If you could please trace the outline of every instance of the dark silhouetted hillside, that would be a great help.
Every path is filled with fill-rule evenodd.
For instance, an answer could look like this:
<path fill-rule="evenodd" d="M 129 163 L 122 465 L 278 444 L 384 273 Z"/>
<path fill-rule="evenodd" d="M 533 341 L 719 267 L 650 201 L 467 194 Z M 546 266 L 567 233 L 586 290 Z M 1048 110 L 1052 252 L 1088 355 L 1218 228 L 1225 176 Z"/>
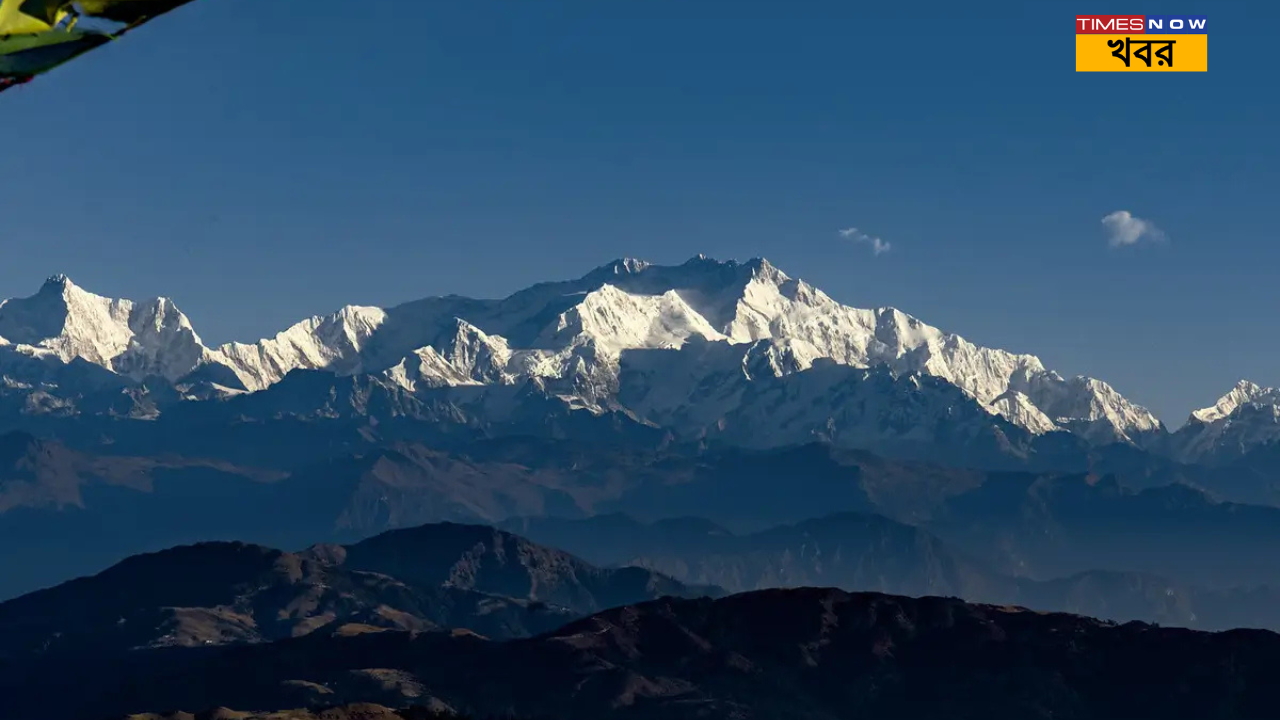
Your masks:
<path fill-rule="evenodd" d="M 483 714 L 510 713 L 591 720 L 603 717 L 674 720 L 719 718 L 785 720 L 1013 719 L 1148 720 L 1272 718 L 1280 696 L 1272 679 L 1280 656 L 1280 636 L 1266 631 L 1235 631 L 1215 634 L 1134 623 L 1119 625 L 1073 615 L 1045 613 L 938 598 L 917 599 L 813 588 L 754 592 L 718 599 L 665 599 L 609 610 L 534 639 L 495 642 L 468 635 L 394 632 L 308 636 L 268 644 L 151 650 L 83 668 L 25 664 L 0 671 L 0 714 L 13 720 L 106 717 L 159 708 L 291 707 L 371 701 L 392 707 L 410 705 L 424 693 L 447 706 Z M 70 675 L 77 677 L 76 693 L 59 692 Z"/>

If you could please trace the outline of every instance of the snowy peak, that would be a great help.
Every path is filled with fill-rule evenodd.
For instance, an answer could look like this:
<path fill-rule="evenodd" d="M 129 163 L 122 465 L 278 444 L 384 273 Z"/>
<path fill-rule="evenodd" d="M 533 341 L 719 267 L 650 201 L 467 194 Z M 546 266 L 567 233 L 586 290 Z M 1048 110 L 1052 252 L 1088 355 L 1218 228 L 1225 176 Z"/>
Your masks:
<path fill-rule="evenodd" d="M 490 336 L 464 320 L 455 319 L 453 330 L 446 330 L 431 344 L 415 350 L 393 367 L 385 371 L 384 375 L 401 387 L 412 392 L 424 387 L 429 388 L 510 384 L 515 382 L 516 374 L 509 369 L 512 359 L 512 353 L 506 340 L 499 336 Z"/>
<path fill-rule="evenodd" d="M 1004 415 L 1036 433 L 1070 427 L 1103 442 L 1136 440 L 1163 427 L 1150 412 L 1127 401 L 1104 383 L 1084 378 L 1067 381 L 1046 370 L 1039 358 L 976 346 L 960 336 L 944 332 L 892 307 L 869 310 L 846 307 L 803 281 L 794 280 L 762 258 L 742 265 L 697 258 L 677 268 L 650 267 L 647 276 L 662 279 L 734 344 L 769 340 L 786 349 L 806 368 L 818 357 L 857 367 L 887 366 L 896 373 L 922 373 L 939 377 L 962 388 L 991 411 Z M 1004 397 L 1011 389 L 1024 395 L 1023 401 Z"/>
<path fill-rule="evenodd" d="M 650 264 L 642 260 L 631 258 L 621 258 L 598 268 L 587 276 L 588 277 L 611 274 L 616 276 L 621 275 L 632 275 L 642 272 L 650 266 Z"/>
<path fill-rule="evenodd" d="M 106 298 L 83 290 L 64 275 L 56 275 L 49 278 L 33 297 L 0 301 L 0 336 L 33 355 L 51 355 L 66 363 L 80 359 L 136 379 L 157 375 L 173 381 L 187 374 L 201 362 L 206 350 L 188 320 L 170 300 L 159 298 L 140 303 L 127 300 Z"/>
<path fill-rule="evenodd" d="M 174 380 L 189 375 L 223 386 L 255 391 L 269 388 L 294 370 L 323 370 L 346 376 L 378 376 L 411 393 L 442 387 L 530 385 L 590 410 L 621 409 L 647 418 L 645 407 L 664 417 L 713 417 L 732 411 L 752 382 L 783 378 L 830 365 L 888 372 L 892 377 L 931 376 L 958 388 L 990 415 L 999 415 L 1035 434 L 1068 429 L 1097 442 L 1141 442 L 1147 433 L 1163 430 L 1158 420 L 1102 382 L 1084 377 L 1067 380 L 1045 368 L 1037 357 L 982 347 L 893 308 L 862 309 L 843 305 L 812 285 L 791 277 L 763 258 L 722 262 L 700 255 L 676 266 L 655 265 L 633 258 L 616 259 L 575 280 L 541 283 L 497 301 L 452 296 L 429 298 L 390 308 L 349 306 L 333 314 L 309 318 L 266 340 L 205 349 L 184 315 L 164 298 L 140 304 L 103 298 L 81 290 L 64 277 L 51 278 L 35 297 L 0 304 L 0 349 L 48 355 L 66 362 L 79 358 L 136 379 L 155 373 Z M 719 397 L 711 386 L 732 379 L 734 392 Z"/>
<path fill-rule="evenodd" d="M 897 374 L 918 373 L 936 376 L 962 388 L 991 412 L 1002 415 L 1036 433 L 1070 428 L 1100 442 L 1137 442 L 1148 433 L 1162 431 L 1162 424 L 1147 410 L 1129 402 L 1104 383 L 1084 377 L 1067 380 L 1047 370 L 1037 357 L 977 346 L 957 335 L 944 332 L 892 307 L 867 310 L 844 306 L 804 281 L 793 279 L 764 259 L 723 263 L 701 256 L 675 267 L 628 263 L 625 272 L 612 272 L 608 282 L 633 296 L 663 297 L 672 292 L 730 344 L 768 342 L 763 358 L 785 352 L 787 361 L 753 366 L 755 373 L 774 367 L 804 370 L 821 358 L 856 367 L 885 366 Z M 600 346 L 635 350 L 655 348 L 652 341 L 626 330 L 631 324 L 616 320 L 596 324 L 590 334 Z M 582 283 L 604 283 L 604 272 L 597 270 L 582 279 Z M 699 336 L 712 340 L 720 339 L 704 331 Z"/>
<path fill-rule="evenodd" d="M 1246 380 L 1240 380 L 1233 389 L 1219 399 L 1213 406 L 1195 411 L 1191 414 L 1192 420 L 1204 423 L 1211 423 L 1227 418 L 1240 407 L 1247 404 L 1268 405 L 1280 405 L 1280 389 L 1263 387 Z"/>
<path fill-rule="evenodd" d="M 616 261 L 596 269 L 579 279 L 564 285 L 583 295 L 609 284 L 631 295 L 660 295 L 673 290 L 715 329 L 722 334 L 728 335 L 728 329 L 737 314 L 738 303 L 751 292 L 752 284 L 759 284 L 765 295 L 778 295 L 778 286 L 788 282 L 789 278 L 763 258 L 741 263 L 734 261 L 720 262 L 700 255 L 678 266 L 660 266 L 632 259 Z M 763 286 L 773 286 L 771 292 Z"/>
<path fill-rule="evenodd" d="M 48 293 L 56 295 L 62 295 L 69 290 L 74 289 L 78 289 L 67 275 L 59 273 L 49 276 L 42 285 L 37 294 L 41 294 Z"/>
<path fill-rule="evenodd" d="M 290 372 L 299 369 L 327 369 L 343 374 L 352 374 L 362 371 L 360 356 L 367 342 L 386 320 L 387 312 L 377 307 L 348 306 L 331 315 L 313 317 L 296 324 L 272 338 L 253 344 L 231 343 L 216 349 L 215 359 L 231 368 L 249 391 L 261 390 L 277 382 Z"/>
<path fill-rule="evenodd" d="M 607 284 L 583 296 L 581 302 L 558 316 L 555 325 L 539 340 L 538 347 L 564 347 L 589 338 L 600 349 L 614 356 L 628 349 L 653 348 L 680 348 L 692 335 L 707 339 L 724 339 L 718 332 L 673 289 L 658 295 L 639 295 L 628 293 L 613 285 Z"/>
<path fill-rule="evenodd" d="M 97 303 L 83 298 L 86 294 L 76 286 L 63 274 L 48 278 L 36 294 L 28 298 L 6 300 L 0 303 L 0 334 L 15 343 L 35 345 L 61 336 L 68 325 L 73 308 L 89 306 L 90 311 L 103 309 L 91 307 Z"/>
<path fill-rule="evenodd" d="M 1188 422 L 1171 437 L 1174 456 L 1185 462 L 1210 464 L 1230 462 L 1258 447 L 1280 442 L 1280 389 L 1263 387 L 1251 382 L 1242 380 L 1212 406 L 1193 412 Z"/>

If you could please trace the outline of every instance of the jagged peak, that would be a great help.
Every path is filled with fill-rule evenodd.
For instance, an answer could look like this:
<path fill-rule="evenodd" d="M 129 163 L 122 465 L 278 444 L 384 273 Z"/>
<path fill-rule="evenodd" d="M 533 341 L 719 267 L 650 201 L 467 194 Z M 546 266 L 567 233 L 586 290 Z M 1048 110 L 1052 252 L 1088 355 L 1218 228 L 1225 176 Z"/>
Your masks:
<path fill-rule="evenodd" d="M 640 259 L 629 257 L 625 257 L 614 260 L 599 267 L 587 276 L 592 276 L 600 274 L 627 275 L 639 274 L 653 265 L 648 262 Z"/>
<path fill-rule="evenodd" d="M 1270 388 L 1265 388 L 1249 380 L 1241 379 L 1233 388 L 1231 394 L 1239 394 L 1252 397 L 1275 391 Z"/>
<path fill-rule="evenodd" d="M 701 253 L 677 266 L 658 265 L 634 258 L 621 258 L 596 268 L 577 281 L 589 285 L 611 283 L 617 283 L 629 291 L 635 287 L 649 288 L 659 286 L 666 281 L 678 284 L 673 289 L 680 289 L 679 282 L 692 283 L 691 287 L 697 287 L 702 279 L 713 284 L 741 284 L 756 280 L 768 282 L 780 287 L 786 284 L 794 284 L 794 280 L 764 258 L 754 258 L 745 262 L 734 260 L 721 261 Z"/>
<path fill-rule="evenodd" d="M 44 282 L 35 296 L 37 298 L 65 298 L 72 293 L 92 295 L 75 284 L 67 275 L 59 273 L 49 276 Z"/>
<path fill-rule="evenodd" d="M 623 258 L 618 264 L 618 268 L 620 272 L 635 273 L 640 272 L 649 267 L 650 263 L 636 258 Z"/>
<path fill-rule="evenodd" d="M 1191 415 L 1191 420 L 1206 423 L 1218 421 L 1230 415 L 1243 405 L 1257 404 L 1280 405 L 1280 389 L 1265 387 L 1251 381 L 1242 379 L 1227 393 L 1218 399 L 1214 406 L 1194 411 Z"/>
<path fill-rule="evenodd" d="M 979 400 L 1038 430 L 1049 416 L 1140 430 L 1151 424 L 1146 414 L 1099 380 L 1063 380 L 1033 357 L 981 347 L 890 306 L 871 310 L 845 306 L 808 283 L 790 277 L 764 257 L 721 261 L 700 253 L 678 266 L 656 265 L 630 256 L 616 259 L 575 280 L 539 284 L 499 301 L 433 298 L 390 309 L 350 304 L 329 315 L 312 317 L 254 345 L 234 343 L 212 350 L 205 349 L 192 329 L 187 337 L 170 331 L 190 328 L 167 298 L 136 304 L 99 298 L 76 288 L 64 274 L 50 277 L 40 302 L 16 304 L 0 313 L 0 334 L 15 343 L 39 344 L 67 360 L 74 356 L 139 376 L 161 367 L 185 374 L 197 362 L 226 365 L 250 391 L 269 387 L 291 369 L 322 368 L 339 374 L 383 371 L 428 345 L 459 359 L 472 380 L 473 358 L 516 354 L 512 372 L 567 376 L 571 363 L 614 363 L 625 350 L 676 348 L 691 340 L 725 340 L 734 344 L 771 339 L 777 346 L 757 352 L 751 375 L 796 372 L 825 359 L 853 366 L 891 366 L 896 372 L 922 372 L 956 384 Z M 1242 383 L 1236 390 L 1241 396 L 1257 394 L 1256 385 Z M 598 358 L 582 348 L 596 348 Z"/>
<path fill-rule="evenodd" d="M 729 264 L 736 264 L 734 261 L 722 262 L 710 257 L 703 253 L 699 253 L 683 263 L 683 266 L 690 266 L 706 264 L 718 265 Z"/>
<path fill-rule="evenodd" d="M 787 282 L 792 279 L 762 256 L 748 261 L 745 266 L 750 269 L 754 278 L 769 281 L 778 284 Z"/>
<path fill-rule="evenodd" d="M 488 337 L 488 334 L 470 322 L 460 317 L 455 316 L 452 320 L 455 330 L 460 334 L 474 335 L 482 337 Z"/>
<path fill-rule="evenodd" d="M 834 302 L 822 290 L 802 280 L 797 280 L 792 283 L 788 283 L 783 293 L 788 299 L 806 304 L 811 306 L 816 304 Z"/>
<path fill-rule="evenodd" d="M 762 257 L 755 257 L 745 261 L 731 260 L 719 260 L 704 253 L 697 253 L 678 267 L 688 267 L 705 266 L 717 268 L 744 268 L 750 271 L 753 275 L 762 276 L 780 276 L 786 279 L 791 279 L 766 258 Z M 655 267 L 646 262 L 645 267 Z"/>
<path fill-rule="evenodd" d="M 915 317 L 893 306 L 881 306 L 874 310 L 876 316 L 884 322 L 908 325 L 919 325 L 923 323 Z"/>
<path fill-rule="evenodd" d="M 158 297 L 139 302 L 102 296 L 78 287 L 65 273 L 49 276 L 38 292 L 31 297 L 6 300 L 0 304 L 0 331 L 9 341 L 70 363 L 78 359 L 138 380 L 154 374 L 174 380 L 192 371 L 207 351 L 188 320 L 170 299 Z"/>
<path fill-rule="evenodd" d="M 273 337 L 254 343 L 232 342 L 223 345 L 220 349 L 252 348 L 267 342 L 284 343 L 303 335 L 309 334 L 323 329 L 329 332 L 339 331 L 344 333 L 360 330 L 369 330 L 377 327 L 385 321 L 387 312 L 382 308 L 371 306 L 347 305 L 328 315 L 316 315 L 301 321 L 279 332 Z"/>
<path fill-rule="evenodd" d="M 160 296 L 137 300 L 104 296 L 86 289 L 76 283 L 66 274 L 59 273 L 47 277 L 35 297 L 46 297 L 54 295 L 65 299 L 72 296 L 87 300 L 113 304 L 129 308 L 154 308 L 157 313 L 182 315 L 181 311 L 170 297 Z"/>
<path fill-rule="evenodd" d="M 508 345 L 508 340 L 500 335 L 488 333 L 475 325 L 460 317 L 454 317 L 452 332 L 448 334 L 448 342 L 455 343 L 477 342 L 489 345 L 499 346 L 505 349 Z"/>
<path fill-rule="evenodd" d="M 883 342 L 893 342 L 913 347 L 935 343 L 952 338 L 960 341 L 959 336 L 951 335 L 929 325 L 911 315 L 891 306 L 885 306 L 873 310 L 876 321 L 876 337 Z"/>
<path fill-rule="evenodd" d="M 373 306 L 348 305 L 341 308 L 330 316 L 326 316 L 338 320 L 360 319 L 361 320 L 380 318 L 386 315 L 386 310 L 382 308 Z"/>

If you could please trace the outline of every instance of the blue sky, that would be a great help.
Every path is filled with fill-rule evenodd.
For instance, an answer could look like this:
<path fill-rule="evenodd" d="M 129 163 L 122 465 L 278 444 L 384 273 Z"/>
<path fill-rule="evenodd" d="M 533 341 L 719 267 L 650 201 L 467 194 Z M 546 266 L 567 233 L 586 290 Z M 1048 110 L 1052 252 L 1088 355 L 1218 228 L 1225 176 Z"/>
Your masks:
<path fill-rule="evenodd" d="M 102 295 L 175 297 L 207 341 L 250 340 L 347 303 L 388 304 L 433 294 L 502 295 L 538 280 L 577 276 L 617 256 L 677 263 L 699 252 L 724 259 L 763 256 L 854 306 L 894 306 L 983 344 L 1039 354 L 1055 370 L 1100 376 L 1174 425 L 1243 378 L 1280 385 L 1275 198 L 1280 181 L 1274 41 L 1267 33 L 1280 11 L 1268 2 L 1158 3 L 1129 0 L 1113 7 L 1048 1 L 1000 3 L 707 0 L 339 2 L 282 2 L 199 0 L 152 27 L 0 99 L 0 126 L 9 142 L 1 157 L 0 296 L 28 295 L 55 271 Z M 1210 73 L 1073 73 L 1074 14 L 1209 14 Z M 1110 248 L 1102 217 L 1125 210 L 1160 227 L 1167 240 Z M 837 232 L 854 226 L 892 246 L 879 256 Z"/>

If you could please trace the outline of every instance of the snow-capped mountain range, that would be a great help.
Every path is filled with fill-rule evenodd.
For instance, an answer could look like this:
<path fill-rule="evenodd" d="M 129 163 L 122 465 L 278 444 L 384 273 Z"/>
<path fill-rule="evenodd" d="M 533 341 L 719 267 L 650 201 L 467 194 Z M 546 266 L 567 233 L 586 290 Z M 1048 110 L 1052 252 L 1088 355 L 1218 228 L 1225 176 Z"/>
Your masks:
<path fill-rule="evenodd" d="M 35 296 L 0 302 L 0 346 L 20 355 L 69 363 L 82 360 L 131 378 L 157 375 L 175 381 L 211 356 L 187 319 L 169 299 L 159 298 L 142 303 L 104 298 L 80 289 L 64 275 L 50 277 Z"/>
<path fill-rule="evenodd" d="M 268 390 L 294 370 L 323 370 L 342 376 L 365 376 L 411 396 L 441 389 L 530 388 L 590 412 L 623 411 L 644 422 L 690 432 L 778 410 L 766 408 L 757 392 L 795 375 L 823 389 L 790 412 L 801 435 L 817 435 L 850 410 L 819 401 L 833 396 L 830 384 L 868 378 L 848 370 L 865 370 L 916 383 L 925 377 L 959 389 L 958 399 L 938 400 L 945 416 L 964 395 L 991 417 L 1002 418 L 1034 435 L 1065 429 L 1094 443 L 1123 442 L 1139 444 L 1166 431 L 1157 418 L 1098 379 L 1058 376 L 1034 356 L 981 347 L 892 308 L 860 309 L 843 305 L 802 280 L 793 279 L 764 260 L 721 262 L 699 256 L 679 266 L 658 266 L 631 259 L 609 263 L 576 280 L 539 284 L 497 301 L 437 296 L 390 308 L 348 306 L 331 315 L 310 318 L 258 343 L 207 347 L 174 303 L 164 298 L 139 303 L 96 296 L 61 276 L 50 278 L 34 297 L 0 302 L 0 373 L 5 388 L 64 397 L 71 386 L 164 380 L 192 399 L 215 399 Z M 1196 413 L 1193 422 L 1208 429 L 1229 421 L 1247 407 L 1276 407 L 1277 392 L 1242 385 L 1213 408 Z M 101 370 L 92 382 L 66 376 L 68 367 Z M 843 368 L 816 382 L 815 366 Z"/>
<path fill-rule="evenodd" d="M 1251 382 L 1242 380 L 1229 392 L 1220 398 L 1215 405 L 1193 412 L 1185 425 L 1175 433 L 1175 457 L 1188 462 L 1229 462 L 1256 448 L 1280 442 L 1280 389 L 1260 386 Z"/>

